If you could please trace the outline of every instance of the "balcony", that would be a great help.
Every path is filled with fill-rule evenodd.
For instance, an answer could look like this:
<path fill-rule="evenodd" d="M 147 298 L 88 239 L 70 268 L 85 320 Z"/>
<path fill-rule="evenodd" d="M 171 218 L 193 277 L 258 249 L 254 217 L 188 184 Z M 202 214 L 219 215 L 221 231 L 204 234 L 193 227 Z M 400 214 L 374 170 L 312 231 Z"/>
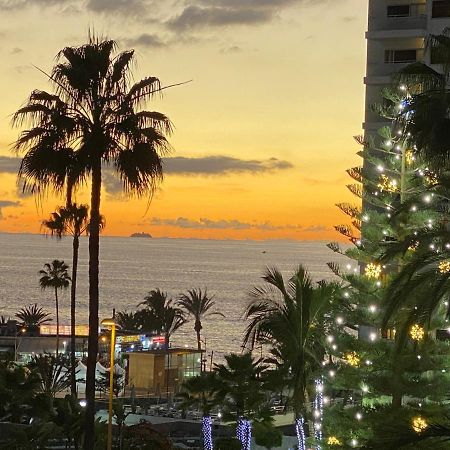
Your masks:
<path fill-rule="evenodd" d="M 416 58 L 406 59 L 401 60 L 399 59 L 395 60 L 395 50 L 386 50 L 384 57 L 386 62 L 368 63 L 367 68 L 367 75 L 366 80 L 367 84 L 375 84 L 374 82 L 376 77 L 389 77 L 408 65 L 412 63 L 420 61 L 424 61 L 425 52 L 423 48 L 415 50 Z M 405 51 L 401 50 L 399 52 L 403 53 Z M 410 49 L 406 52 L 409 53 Z"/>
<path fill-rule="evenodd" d="M 388 7 L 384 15 L 380 17 L 380 15 L 369 17 L 369 35 L 380 34 L 380 32 L 403 32 L 404 35 L 406 31 L 412 32 L 410 31 L 427 30 L 426 4 L 409 4 L 409 5 L 395 6 Z"/>

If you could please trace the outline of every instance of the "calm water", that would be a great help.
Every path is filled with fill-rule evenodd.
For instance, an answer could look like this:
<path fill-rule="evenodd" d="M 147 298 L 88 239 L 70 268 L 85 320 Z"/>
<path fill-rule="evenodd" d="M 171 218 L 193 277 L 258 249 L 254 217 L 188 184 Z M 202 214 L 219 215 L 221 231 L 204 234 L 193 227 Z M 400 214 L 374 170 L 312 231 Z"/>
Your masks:
<path fill-rule="evenodd" d="M 160 288 L 175 296 L 182 292 L 195 287 L 208 288 L 209 294 L 214 294 L 218 309 L 224 314 L 225 318 L 212 317 L 204 321 L 204 329 L 208 350 L 213 348 L 217 356 L 230 351 L 240 351 L 243 327 L 242 313 L 247 301 L 246 295 L 252 287 L 260 283 L 261 274 L 266 266 L 276 266 L 286 275 L 300 263 L 306 266 L 315 280 L 330 279 L 332 275 L 325 264 L 330 261 L 344 262 L 339 257 L 328 249 L 323 242 L 266 241 L 237 241 L 101 237 L 100 286 L 100 318 L 110 317 L 112 308 L 133 310 L 150 289 Z M 21 307 L 36 303 L 54 313 L 54 300 L 51 291 L 41 291 L 38 285 L 38 272 L 44 263 L 56 259 L 62 259 L 71 264 L 71 238 L 66 238 L 59 242 L 51 238 L 38 235 L 0 233 L 0 315 L 13 316 Z M 79 324 L 87 323 L 88 312 L 87 257 L 87 238 L 83 238 L 80 245 L 80 252 L 77 313 Z M 187 324 L 173 337 L 174 345 L 195 345 L 194 324 Z M 61 322 L 69 325 L 69 291 L 61 295 L 60 310 Z"/>

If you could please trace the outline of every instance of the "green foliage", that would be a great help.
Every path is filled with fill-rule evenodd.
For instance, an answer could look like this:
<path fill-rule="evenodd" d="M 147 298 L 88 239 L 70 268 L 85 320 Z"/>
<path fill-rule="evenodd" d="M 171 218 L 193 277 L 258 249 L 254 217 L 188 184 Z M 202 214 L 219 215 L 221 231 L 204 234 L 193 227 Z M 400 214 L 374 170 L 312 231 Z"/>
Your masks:
<path fill-rule="evenodd" d="M 27 330 L 34 331 L 38 330 L 39 326 L 49 322 L 53 319 L 49 318 L 50 314 L 36 304 L 23 308 L 15 315 L 20 321 L 20 326 L 26 328 Z"/>
<path fill-rule="evenodd" d="M 220 438 L 215 441 L 215 449 L 218 450 L 241 450 L 241 444 L 239 440 L 235 438 Z"/>
<path fill-rule="evenodd" d="M 283 438 L 283 433 L 278 429 L 274 427 L 271 423 L 263 422 L 254 422 L 253 425 L 253 434 L 255 439 L 255 443 L 260 446 L 264 447 L 270 450 L 275 447 L 281 447 Z"/>
<path fill-rule="evenodd" d="M 99 377 L 96 378 L 96 390 L 108 394 L 110 387 L 110 371 L 99 373 Z M 124 388 L 125 384 L 125 379 L 124 375 L 114 372 L 113 377 L 113 393 L 117 398 Z"/>

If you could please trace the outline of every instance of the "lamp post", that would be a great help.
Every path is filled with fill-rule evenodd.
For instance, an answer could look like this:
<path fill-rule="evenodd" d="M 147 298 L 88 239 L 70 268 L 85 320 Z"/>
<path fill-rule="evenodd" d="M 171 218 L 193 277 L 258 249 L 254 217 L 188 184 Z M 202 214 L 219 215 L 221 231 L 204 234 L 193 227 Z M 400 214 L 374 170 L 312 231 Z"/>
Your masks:
<path fill-rule="evenodd" d="M 101 325 L 105 327 L 111 328 L 110 351 L 110 368 L 109 391 L 109 397 L 108 420 L 108 427 L 107 446 L 107 450 L 112 450 L 112 423 L 113 401 L 113 392 L 114 370 L 115 349 L 116 331 L 116 325 L 114 317 L 106 319 L 102 320 Z"/>

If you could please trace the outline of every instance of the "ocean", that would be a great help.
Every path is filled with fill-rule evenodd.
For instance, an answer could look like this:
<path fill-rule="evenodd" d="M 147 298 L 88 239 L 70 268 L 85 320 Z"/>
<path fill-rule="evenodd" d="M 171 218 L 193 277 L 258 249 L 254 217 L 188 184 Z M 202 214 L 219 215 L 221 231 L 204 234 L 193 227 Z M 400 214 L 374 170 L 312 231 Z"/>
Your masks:
<path fill-rule="evenodd" d="M 261 276 L 266 267 L 276 267 L 288 276 L 300 263 L 307 268 L 315 281 L 334 278 L 325 263 L 332 261 L 343 264 L 345 259 L 328 249 L 325 242 L 311 241 L 249 241 L 111 237 L 100 237 L 100 319 L 111 316 L 112 309 L 133 311 L 151 289 L 161 288 L 174 298 L 180 293 L 195 288 L 207 289 L 209 294 L 214 295 L 216 307 L 226 317 L 214 316 L 205 319 L 203 332 L 206 342 L 208 354 L 212 348 L 219 361 L 225 353 L 241 351 L 242 337 L 245 325 L 242 317 L 248 293 L 253 287 L 262 283 Z M 46 262 L 61 259 L 71 266 L 71 237 L 65 237 L 61 241 L 41 235 L 0 233 L 0 315 L 13 318 L 16 312 L 22 307 L 36 303 L 54 315 L 54 299 L 52 290 L 40 291 L 38 272 Z M 82 237 L 80 244 L 80 253 L 77 302 L 77 323 L 87 325 L 88 311 L 88 238 Z M 196 346 L 193 323 L 187 323 L 172 338 L 173 345 Z M 61 293 L 60 304 L 61 324 L 69 324 L 70 310 L 68 291 Z"/>

